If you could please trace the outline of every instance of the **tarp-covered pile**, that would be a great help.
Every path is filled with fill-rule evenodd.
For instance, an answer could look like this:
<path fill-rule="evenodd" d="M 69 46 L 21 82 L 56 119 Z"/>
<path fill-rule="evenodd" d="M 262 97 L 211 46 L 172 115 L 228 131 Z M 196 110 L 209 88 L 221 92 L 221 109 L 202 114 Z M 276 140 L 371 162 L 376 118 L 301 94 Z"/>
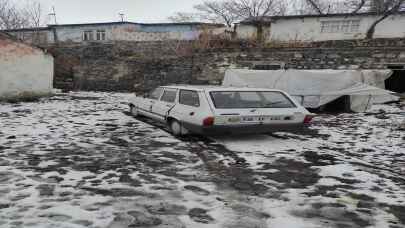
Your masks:
<path fill-rule="evenodd" d="M 226 72 L 223 84 L 224 86 L 241 87 L 248 87 L 267 88 L 283 90 L 291 95 L 306 108 L 311 108 L 316 109 L 337 99 L 343 96 L 350 96 L 350 110 L 357 112 L 363 112 L 370 108 L 372 104 L 381 103 L 399 99 L 393 95 L 393 92 L 385 90 L 385 80 L 389 78 L 392 74 L 392 70 L 279 70 L 271 71 L 230 69 Z"/>

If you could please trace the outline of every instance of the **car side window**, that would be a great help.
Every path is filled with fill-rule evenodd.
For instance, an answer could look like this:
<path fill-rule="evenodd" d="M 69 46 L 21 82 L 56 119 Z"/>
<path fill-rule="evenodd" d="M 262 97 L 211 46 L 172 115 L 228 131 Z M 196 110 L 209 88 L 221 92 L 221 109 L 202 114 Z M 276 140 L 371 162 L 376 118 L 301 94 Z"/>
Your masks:
<path fill-rule="evenodd" d="M 149 98 L 151 99 L 158 100 L 160 97 L 163 91 L 163 88 L 157 88 L 151 92 Z"/>
<path fill-rule="evenodd" d="M 196 91 L 186 90 L 181 90 L 179 96 L 179 103 L 185 105 L 189 106 L 198 107 L 200 106 L 200 102 L 198 93 Z"/>
<path fill-rule="evenodd" d="M 161 98 L 161 102 L 162 101 L 170 103 L 174 103 L 176 98 L 177 92 L 176 90 L 165 90 Z"/>

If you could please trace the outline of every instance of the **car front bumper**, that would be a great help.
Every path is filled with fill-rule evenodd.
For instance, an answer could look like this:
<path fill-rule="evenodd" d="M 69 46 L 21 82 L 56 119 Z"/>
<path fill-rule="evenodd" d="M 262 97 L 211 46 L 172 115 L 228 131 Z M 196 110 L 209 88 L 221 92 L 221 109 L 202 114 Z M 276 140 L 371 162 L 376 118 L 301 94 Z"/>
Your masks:
<path fill-rule="evenodd" d="M 266 124 L 232 125 L 224 125 L 202 126 L 184 123 L 183 124 L 184 127 L 193 133 L 205 135 L 212 135 L 235 134 L 255 134 L 277 132 L 298 132 L 306 128 L 308 126 L 302 123 L 280 124 Z"/>

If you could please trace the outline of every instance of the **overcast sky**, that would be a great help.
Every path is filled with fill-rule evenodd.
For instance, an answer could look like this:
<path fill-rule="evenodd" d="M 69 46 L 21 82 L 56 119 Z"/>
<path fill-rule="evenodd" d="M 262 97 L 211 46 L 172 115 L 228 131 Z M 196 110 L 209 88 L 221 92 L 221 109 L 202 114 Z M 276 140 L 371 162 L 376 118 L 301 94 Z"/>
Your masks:
<path fill-rule="evenodd" d="M 167 22 L 167 17 L 178 11 L 191 11 L 193 5 L 202 2 L 202 0 L 35 0 L 42 4 L 46 14 L 50 13 L 53 5 L 55 7 L 57 16 L 57 21 L 59 24 L 64 23 L 75 23 L 98 22 L 103 22 L 118 21 L 120 18 L 119 13 L 124 13 L 126 21 L 141 22 Z M 20 0 L 12 0 L 19 3 L 23 1 Z"/>

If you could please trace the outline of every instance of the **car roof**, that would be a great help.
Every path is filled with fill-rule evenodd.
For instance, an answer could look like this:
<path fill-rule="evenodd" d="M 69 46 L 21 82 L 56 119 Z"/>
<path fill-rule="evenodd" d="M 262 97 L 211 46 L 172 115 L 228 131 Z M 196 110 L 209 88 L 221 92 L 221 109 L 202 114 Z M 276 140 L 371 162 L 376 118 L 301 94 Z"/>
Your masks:
<path fill-rule="evenodd" d="M 223 86 L 203 85 L 170 85 L 168 86 L 161 86 L 162 88 L 179 89 L 189 90 L 204 91 L 210 92 L 213 91 L 261 91 L 267 91 L 282 92 L 281 90 L 264 88 L 246 87 L 229 87 Z"/>

